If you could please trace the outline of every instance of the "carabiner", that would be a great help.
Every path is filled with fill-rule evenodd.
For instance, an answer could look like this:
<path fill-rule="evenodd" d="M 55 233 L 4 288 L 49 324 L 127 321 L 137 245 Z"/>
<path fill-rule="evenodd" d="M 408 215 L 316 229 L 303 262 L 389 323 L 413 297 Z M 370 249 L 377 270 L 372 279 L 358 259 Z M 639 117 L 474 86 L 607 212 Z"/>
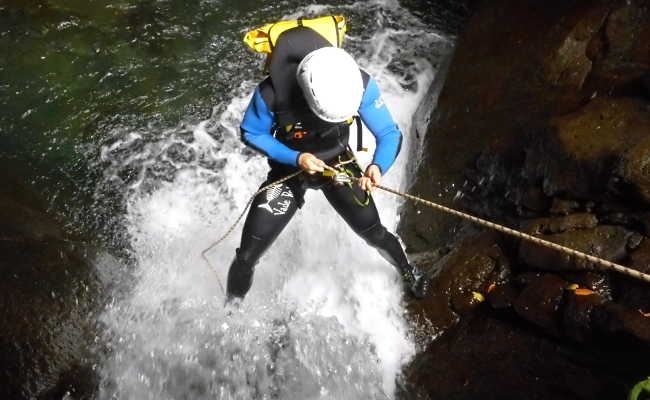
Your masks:
<path fill-rule="evenodd" d="M 344 172 L 337 172 L 333 177 L 335 184 L 339 185 L 343 185 L 347 184 L 352 183 L 352 179 L 349 175 Z"/>

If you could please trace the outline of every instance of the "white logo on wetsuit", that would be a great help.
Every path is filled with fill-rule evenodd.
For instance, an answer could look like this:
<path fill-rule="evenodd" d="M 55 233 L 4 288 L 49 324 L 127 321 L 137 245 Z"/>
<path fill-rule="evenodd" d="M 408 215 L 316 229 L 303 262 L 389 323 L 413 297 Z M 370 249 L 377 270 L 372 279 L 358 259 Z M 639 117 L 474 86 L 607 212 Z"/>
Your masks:
<path fill-rule="evenodd" d="M 283 190 L 283 186 L 278 184 L 270 187 L 266 190 L 266 202 L 257 206 L 260 208 L 262 208 L 268 211 L 275 216 L 280 215 L 284 215 L 287 211 L 291 204 L 291 200 L 287 199 L 276 202 L 273 206 L 270 204 L 279 198 L 294 198 L 293 193 L 289 190 Z"/>
<path fill-rule="evenodd" d="M 378 109 L 382 107 L 385 104 L 383 99 L 381 96 L 374 101 L 374 105 L 376 109 Z"/>

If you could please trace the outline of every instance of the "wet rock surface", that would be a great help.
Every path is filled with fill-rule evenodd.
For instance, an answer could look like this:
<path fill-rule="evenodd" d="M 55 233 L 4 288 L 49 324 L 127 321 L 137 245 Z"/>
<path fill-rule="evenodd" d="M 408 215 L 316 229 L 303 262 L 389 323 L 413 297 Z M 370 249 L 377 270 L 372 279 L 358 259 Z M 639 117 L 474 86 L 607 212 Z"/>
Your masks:
<path fill-rule="evenodd" d="M 101 285 L 88 261 L 84 244 L 66 235 L 60 224 L 46 212 L 38 195 L 18 177 L 6 175 L 0 179 L 0 268 L 3 278 L 0 284 L 0 324 L 2 331 L 0 338 L 0 399 L 59 399 L 63 398 L 80 399 L 92 399 L 97 383 L 93 368 L 96 358 L 93 348 L 97 329 L 94 316 L 101 301 Z"/>
<path fill-rule="evenodd" d="M 587 348 L 581 345 L 563 343 L 542 334 L 535 329 L 512 320 L 497 318 L 484 314 L 477 314 L 460 322 L 458 326 L 439 339 L 431 343 L 424 353 L 415 360 L 405 372 L 405 386 L 400 398 L 409 399 L 488 399 L 589 400 L 622 399 L 621 394 L 630 389 L 628 381 L 645 378 L 640 374 L 635 377 L 633 369 L 641 369 L 645 362 L 645 357 L 640 357 L 632 344 L 621 345 L 613 352 L 610 346 Z M 620 369 L 611 368 L 611 364 L 623 364 Z"/>
<path fill-rule="evenodd" d="M 456 52 L 429 126 L 427 148 L 412 193 L 536 236 L 646 273 L 650 272 L 650 219 L 647 212 L 650 206 L 650 92 L 647 88 L 650 72 L 650 4 L 646 1 L 569 1 L 500 0 L 481 3 L 458 40 Z M 594 265 L 559 251 L 511 237 L 485 232 L 458 218 L 411 204 L 406 207 L 400 230 L 410 252 L 448 253 L 429 271 L 433 289 L 430 297 L 408 308 L 416 320 L 424 316 L 438 329 L 434 338 L 406 369 L 403 398 L 434 399 L 604 399 L 625 398 L 635 383 L 650 375 L 650 284 Z M 466 293 L 477 293 L 486 300 L 478 305 L 460 301 Z"/>
<path fill-rule="evenodd" d="M 438 331 L 443 331 L 453 326 L 459 321 L 461 316 L 470 312 L 480 304 L 481 300 L 477 299 L 475 293 L 485 293 L 491 284 L 507 280 L 510 274 L 510 267 L 498 243 L 498 236 L 489 231 L 480 235 L 468 237 L 460 243 L 459 247 L 440 260 L 433 268 L 434 277 L 431 281 L 430 294 L 427 298 L 410 304 L 410 314 L 422 317 Z"/>
<path fill-rule="evenodd" d="M 627 245 L 632 233 L 623 228 L 615 226 L 607 226 L 603 225 L 589 230 L 578 230 L 551 235 L 540 235 L 542 239 L 597 257 L 616 262 L 621 261 L 627 254 Z M 589 261 L 578 259 L 569 254 L 531 242 L 523 241 L 520 246 L 519 255 L 521 260 L 529 266 L 544 270 L 558 270 L 587 269 L 593 266 Z"/>
<path fill-rule="evenodd" d="M 549 274 L 544 274 L 529 281 L 516 299 L 514 304 L 514 308 L 518 315 L 541 328 L 554 334 L 559 335 L 558 314 L 563 298 L 565 289 L 568 285 L 567 282 L 555 275 Z"/>
<path fill-rule="evenodd" d="M 595 215 L 588 213 L 582 213 L 580 214 L 574 214 L 563 217 L 555 217 L 539 218 L 531 220 L 522 221 L 520 228 L 521 231 L 532 235 L 561 233 L 568 230 L 590 228 L 595 228 L 599 222 Z"/>

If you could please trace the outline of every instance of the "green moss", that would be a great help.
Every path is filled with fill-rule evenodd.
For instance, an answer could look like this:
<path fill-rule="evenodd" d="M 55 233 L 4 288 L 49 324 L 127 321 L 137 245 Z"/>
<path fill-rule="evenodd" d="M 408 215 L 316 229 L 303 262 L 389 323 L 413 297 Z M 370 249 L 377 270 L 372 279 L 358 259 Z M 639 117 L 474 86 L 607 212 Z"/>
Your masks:
<path fill-rule="evenodd" d="M 637 400 L 642 393 L 650 394 L 650 376 L 649 378 L 638 383 L 634 386 L 629 395 L 629 400 Z"/>

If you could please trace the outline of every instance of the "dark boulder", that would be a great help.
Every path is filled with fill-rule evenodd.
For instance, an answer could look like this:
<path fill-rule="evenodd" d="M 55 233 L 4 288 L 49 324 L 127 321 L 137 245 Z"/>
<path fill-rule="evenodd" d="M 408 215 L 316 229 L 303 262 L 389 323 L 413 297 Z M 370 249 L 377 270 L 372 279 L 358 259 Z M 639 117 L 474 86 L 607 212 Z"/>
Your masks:
<path fill-rule="evenodd" d="M 646 0 L 589 0 L 579 1 L 495 0 L 481 3 L 460 38 L 428 129 L 423 157 L 411 193 L 510 227 L 519 227 L 541 238 L 649 273 L 650 177 L 650 53 L 649 49 L 650 5 Z M 458 217 L 425 209 L 420 203 L 406 205 L 399 230 L 410 252 L 434 254 L 442 249 L 451 249 L 434 278 L 432 295 L 421 303 L 409 305 L 414 317 L 429 315 L 438 336 L 405 370 L 405 398 L 486 399 L 624 399 L 632 385 L 648 375 L 650 285 L 612 271 L 604 271 L 560 251 L 521 240 L 500 237 L 498 258 L 473 235 L 473 224 Z M 488 300 L 480 308 L 468 301 L 467 293 L 482 292 Z M 516 278 L 499 280 L 498 265 L 506 265 Z"/>
<path fill-rule="evenodd" d="M 0 399 L 61 399 L 67 393 L 74 399 L 92 398 L 97 383 L 93 365 L 96 361 L 93 348 L 97 331 L 95 316 L 101 303 L 101 285 L 93 267 L 88 262 L 84 244 L 66 235 L 60 224 L 48 214 L 38 196 L 18 178 L 4 176 L 0 185 L 0 272 L 4 278 L 0 283 L 0 325 L 3 331 L 0 340 Z"/>
<path fill-rule="evenodd" d="M 642 272 L 646 273 L 650 273 L 650 240 L 645 239 L 630 255 L 629 262 L 630 267 Z"/>
<path fill-rule="evenodd" d="M 427 136 L 424 160 L 419 168 L 413 190 L 418 195 L 460 208 L 481 209 L 481 200 L 470 196 L 458 197 L 459 191 L 465 194 L 480 192 L 482 187 L 490 186 L 502 198 L 507 191 L 513 192 L 513 187 L 496 187 L 496 182 L 517 178 L 522 172 L 522 161 L 528 149 L 530 137 L 540 135 L 547 129 L 549 116 L 576 110 L 594 94 L 585 90 L 584 86 L 593 65 L 587 54 L 587 47 L 602 29 L 613 5 L 606 0 L 540 2 L 536 0 L 499 0 L 482 3 L 458 41 L 452 64 L 431 119 Z M 407 205 L 400 229 L 409 249 L 416 253 L 443 245 L 460 221 L 455 217 L 427 211 L 420 205 Z M 500 161 L 492 164 L 493 157 L 486 157 L 489 162 L 477 164 L 480 154 L 497 155 Z M 476 168 L 482 176 L 468 183 L 468 172 Z"/>
<path fill-rule="evenodd" d="M 649 284 L 643 281 L 639 281 L 628 277 L 619 276 L 615 276 L 615 282 L 618 287 L 618 302 L 634 310 L 638 310 L 641 314 L 650 313 L 650 291 Z M 646 239 L 641 244 L 641 245 L 630 254 L 628 266 L 644 273 L 650 274 L 650 241 Z"/>
<path fill-rule="evenodd" d="M 561 276 L 572 285 L 578 285 L 578 287 L 593 291 L 607 301 L 613 300 L 615 289 L 614 284 L 612 281 L 612 274 L 608 272 L 598 271 L 566 271 L 561 273 Z M 617 292 L 616 294 L 617 298 L 619 295 Z"/>
<path fill-rule="evenodd" d="M 576 294 L 576 291 L 569 291 L 566 297 L 562 319 L 562 328 L 564 334 L 573 340 L 580 343 L 591 342 L 595 335 L 592 320 L 593 311 L 598 306 L 604 304 L 606 300 L 601 296 L 595 292 L 591 294 L 583 295 Z"/>
<path fill-rule="evenodd" d="M 523 221 L 520 226 L 521 231 L 532 235 L 541 234 L 552 234 L 564 232 L 570 230 L 590 228 L 595 228 L 599 222 L 595 215 L 588 213 L 581 213 L 579 214 L 573 214 L 561 217 L 551 217 L 528 220 Z"/>
<path fill-rule="evenodd" d="M 443 331 L 457 323 L 461 315 L 465 315 L 482 302 L 481 296 L 486 292 L 491 284 L 502 283 L 509 279 L 510 271 L 510 266 L 499 245 L 498 236 L 491 232 L 486 232 L 465 239 L 450 253 L 440 260 L 434 270 L 434 274 L 430 282 L 430 295 L 422 300 L 409 304 L 410 313 L 424 318 L 436 328 Z"/>
<path fill-rule="evenodd" d="M 568 215 L 574 212 L 580 207 L 580 203 L 574 200 L 568 200 L 555 197 L 554 196 L 551 207 L 549 211 L 553 215 Z"/>
<path fill-rule="evenodd" d="M 632 233 L 624 228 L 616 226 L 599 226 L 592 229 L 585 229 L 549 235 L 543 235 L 539 238 L 591 255 L 615 262 L 622 260 L 627 254 L 627 245 Z M 519 250 L 520 259 L 527 265 L 543 270 L 549 270 L 558 271 L 593 268 L 590 262 L 580 259 L 576 259 L 572 255 L 528 241 L 522 241 Z"/>
<path fill-rule="evenodd" d="M 472 399 L 495 400 L 518 399 L 541 400 L 603 400 L 620 399 L 629 389 L 627 381 L 637 379 L 622 376 L 611 369 L 600 367 L 611 361 L 609 355 L 598 350 L 581 349 L 535 333 L 525 326 L 506 320 L 493 318 L 485 314 L 478 313 L 463 320 L 452 330 L 428 346 L 426 350 L 418 355 L 404 372 L 405 386 L 399 398 L 407 400 L 459 400 Z"/>
<path fill-rule="evenodd" d="M 626 336 L 627 338 L 634 339 L 639 347 L 639 350 L 647 352 L 650 345 L 650 317 L 647 317 L 637 310 L 631 309 L 619 304 L 609 303 L 598 308 L 594 318 L 600 329 L 610 334 L 618 336 Z"/>
<path fill-rule="evenodd" d="M 504 284 L 496 285 L 488 289 L 486 299 L 493 310 L 504 312 L 510 311 L 513 307 L 516 300 L 519 294 L 519 290 L 510 283 L 506 283 Z"/>
<path fill-rule="evenodd" d="M 545 137 L 537 138 L 543 142 L 537 152 L 528 153 L 526 173 L 543 180 L 545 193 L 550 196 L 559 196 L 576 199 L 607 200 L 628 193 L 646 202 L 650 201 L 650 180 L 644 168 L 650 151 L 647 128 L 650 124 L 650 110 L 647 101 L 630 98 L 610 98 L 596 97 L 584 107 L 572 113 L 553 118 L 549 122 Z"/>
<path fill-rule="evenodd" d="M 589 55 L 593 62 L 593 70 L 588 81 L 587 86 L 598 92 L 618 95 L 626 94 L 631 95 L 643 94 L 643 81 L 648 79 L 650 68 L 650 8 L 645 0 L 631 0 L 626 2 L 618 1 L 612 1 L 613 7 L 599 35 L 595 37 L 590 45 Z M 646 91 L 645 96 L 650 97 Z"/>
<path fill-rule="evenodd" d="M 551 274 L 544 274 L 535 278 L 525 286 L 523 290 L 515 302 L 514 308 L 518 314 L 526 320 L 540 327 L 551 334 L 558 336 L 560 335 L 558 315 L 565 291 L 568 285 L 566 281 L 555 275 Z"/>

